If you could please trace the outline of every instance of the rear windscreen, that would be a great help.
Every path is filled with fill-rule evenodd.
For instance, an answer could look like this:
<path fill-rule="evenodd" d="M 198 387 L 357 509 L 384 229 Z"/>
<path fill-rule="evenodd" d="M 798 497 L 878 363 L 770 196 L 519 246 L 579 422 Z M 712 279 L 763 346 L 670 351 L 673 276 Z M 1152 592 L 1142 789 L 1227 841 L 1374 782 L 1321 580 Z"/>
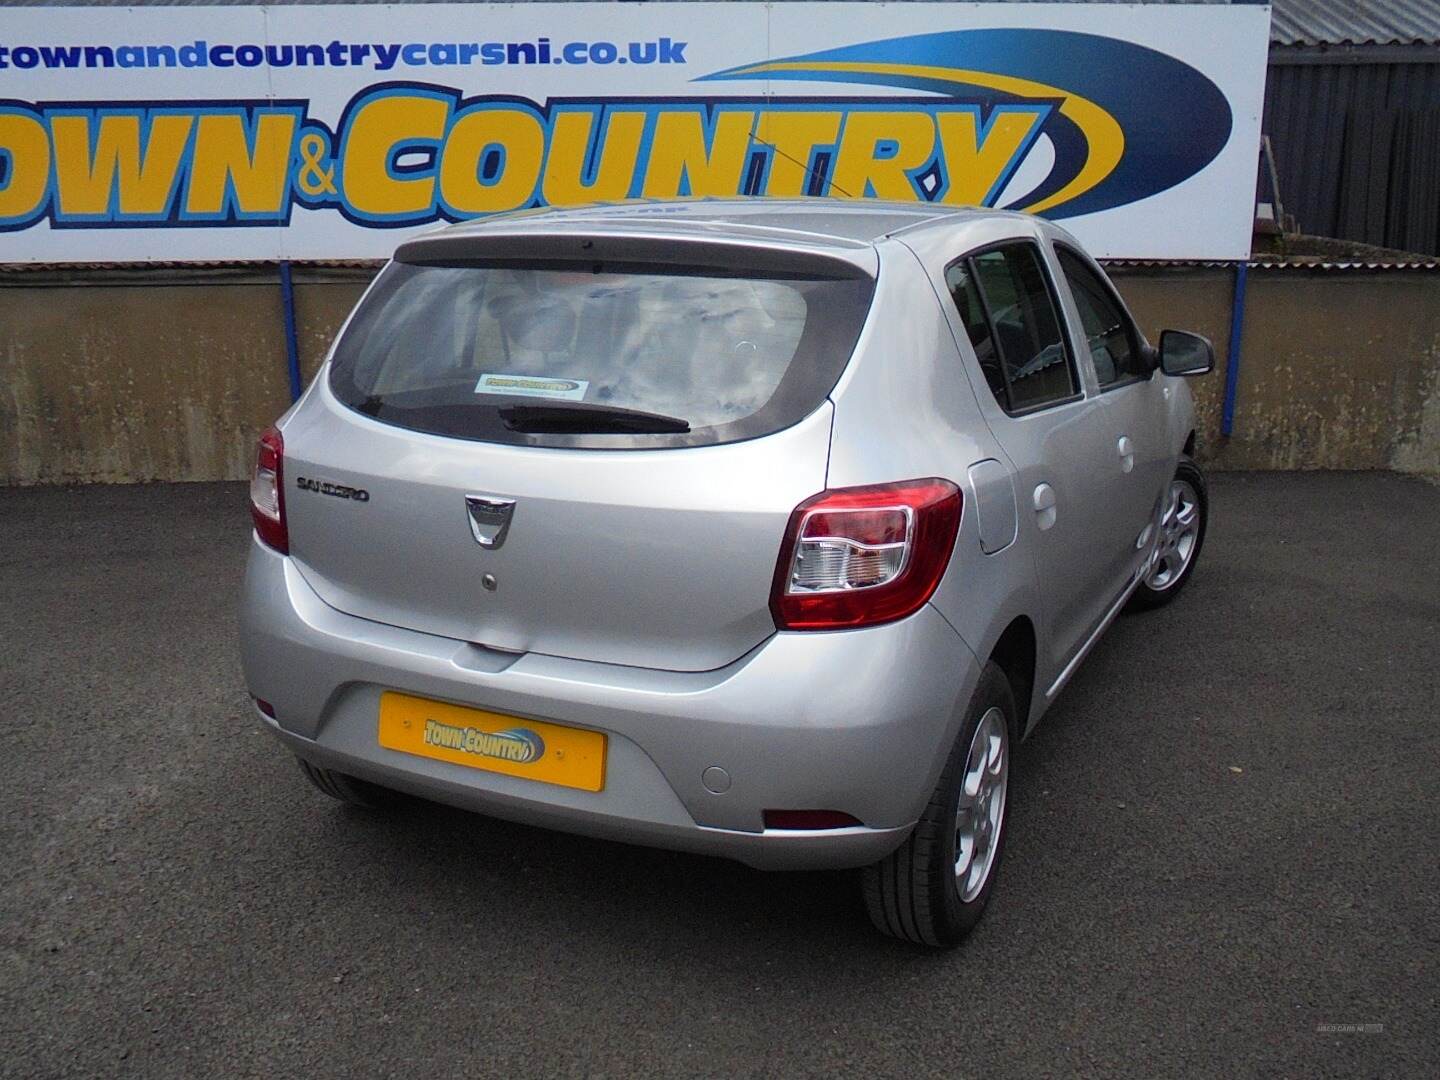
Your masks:
<path fill-rule="evenodd" d="M 462 438 L 529 445 L 627 448 L 704 445 L 756 437 L 790 426 L 818 406 L 833 387 L 853 350 L 874 286 L 868 278 L 778 277 L 727 270 L 545 266 L 446 266 L 391 263 L 372 288 L 336 346 L 330 376 L 331 390 L 347 405 L 388 424 Z"/>

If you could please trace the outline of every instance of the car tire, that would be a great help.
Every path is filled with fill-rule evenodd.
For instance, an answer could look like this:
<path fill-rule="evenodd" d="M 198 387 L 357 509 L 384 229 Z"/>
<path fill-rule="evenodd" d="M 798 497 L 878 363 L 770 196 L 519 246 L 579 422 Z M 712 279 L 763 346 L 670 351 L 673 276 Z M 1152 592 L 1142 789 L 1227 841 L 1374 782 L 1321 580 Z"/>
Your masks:
<path fill-rule="evenodd" d="M 372 810 L 386 809 L 395 805 L 399 800 L 397 793 L 346 774 L 316 766 L 298 756 L 296 760 L 303 774 L 317 789 L 334 799 L 347 804 Z"/>
<path fill-rule="evenodd" d="M 1019 729 L 1015 698 L 1004 672 L 992 661 L 985 666 L 968 711 L 935 790 L 911 836 L 891 856 L 862 870 L 862 891 L 869 917 L 879 931 L 900 939 L 937 948 L 955 948 L 979 921 L 993 890 L 1003 850 L 1007 820 L 1006 807 L 1011 752 Z"/>
<path fill-rule="evenodd" d="M 1204 474 L 1191 458 L 1182 456 L 1167 494 L 1156 561 L 1134 592 L 1128 606 L 1134 610 L 1151 610 L 1172 602 L 1192 576 L 1204 542 L 1208 517 L 1208 490 Z"/>

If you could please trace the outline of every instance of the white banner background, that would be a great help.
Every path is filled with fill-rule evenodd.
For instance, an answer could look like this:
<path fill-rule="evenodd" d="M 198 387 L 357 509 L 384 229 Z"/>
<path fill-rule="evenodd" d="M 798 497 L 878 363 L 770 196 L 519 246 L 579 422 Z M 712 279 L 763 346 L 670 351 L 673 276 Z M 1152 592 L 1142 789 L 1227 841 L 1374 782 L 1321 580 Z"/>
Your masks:
<path fill-rule="evenodd" d="M 985 28 L 1070 30 L 1136 44 L 1179 59 L 1220 90 L 1233 118 L 1229 137 L 1213 160 L 1173 187 L 1122 205 L 1076 216 L 1054 215 L 1100 256 L 1237 259 L 1249 256 L 1269 19 L 1268 7 L 1216 5 L 936 4 L 580 4 L 0 9 L 0 45 L 9 50 L 0 77 L 0 98 L 26 106 L 105 102 L 184 103 L 198 101 L 307 102 L 306 113 L 336 131 L 347 103 L 370 86 L 400 81 L 455 88 L 464 96 L 511 95 L 541 104 L 557 98 L 697 97 L 866 99 L 926 96 L 912 88 L 830 81 L 697 79 L 743 65 L 908 36 Z M 141 228 L 82 222 L 58 228 L 48 217 L 0 233 L 0 262 L 325 259 L 386 256 L 406 236 L 436 225 L 378 229 L 347 220 L 336 208 L 295 205 L 288 225 L 147 225 Z M 683 63 L 405 65 L 378 71 L 371 58 L 360 66 L 48 68 L 28 67 L 37 47 L 267 43 L 535 42 L 542 37 L 554 42 L 616 42 L 684 41 Z M 1006 184 L 999 205 L 1043 179 L 1055 154 L 1041 133 Z M 1134 85 L 1126 92 L 1163 111 L 1179 132 L 1192 121 L 1189 102 L 1162 85 Z M 1121 85 L 1136 76 L 1121 64 L 1102 76 Z M 19 180 L 13 160 L 0 179 L 0 191 Z M 1125 151 L 1145 153 L 1132 139 Z"/>

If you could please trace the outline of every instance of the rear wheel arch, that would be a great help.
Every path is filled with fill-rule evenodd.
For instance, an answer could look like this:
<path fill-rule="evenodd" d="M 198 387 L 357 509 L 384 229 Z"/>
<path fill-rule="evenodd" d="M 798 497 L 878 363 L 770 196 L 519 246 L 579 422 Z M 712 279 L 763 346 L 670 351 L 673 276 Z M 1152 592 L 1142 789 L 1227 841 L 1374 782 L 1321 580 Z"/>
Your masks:
<path fill-rule="evenodd" d="M 919 944 L 948 949 L 957 945 L 979 920 L 987 904 L 1003 854 L 1013 726 L 1005 720 L 1019 710 L 1009 680 L 993 660 L 984 665 L 955 742 L 948 753 L 940 777 L 910 836 L 892 854 L 861 871 L 862 896 L 873 924 L 883 933 Z"/>
<path fill-rule="evenodd" d="M 1027 615 L 1018 615 L 1009 623 L 996 642 L 989 657 L 1004 673 L 1014 696 L 1017 709 L 1015 738 L 1022 737 L 1028 729 L 1035 676 L 1037 647 L 1034 625 Z"/>
<path fill-rule="evenodd" d="M 1197 439 L 1197 430 L 1191 429 L 1185 440 L 1182 449 L 1182 454 L 1186 457 L 1194 458 Z"/>

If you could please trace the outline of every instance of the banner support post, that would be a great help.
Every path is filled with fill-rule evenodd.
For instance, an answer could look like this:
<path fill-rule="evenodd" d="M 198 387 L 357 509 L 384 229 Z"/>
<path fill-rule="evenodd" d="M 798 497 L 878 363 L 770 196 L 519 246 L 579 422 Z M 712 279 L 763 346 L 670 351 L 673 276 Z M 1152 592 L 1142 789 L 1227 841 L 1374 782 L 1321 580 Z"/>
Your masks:
<path fill-rule="evenodd" d="M 1222 410 L 1222 434 L 1227 437 L 1232 435 L 1241 359 L 1241 350 L 1248 275 L 1248 259 L 1237 262 L 1231 320 L 1229 345 L 1227 353 L 1226 377 Z"/>
<path fill-rule="evenodd" d="M 292 403 L 298 400 L 303 389 L 301 378 L 295 315 L 294 292 L 290 261 L 281 259 L 279 268 L 289 383 Z"/>

